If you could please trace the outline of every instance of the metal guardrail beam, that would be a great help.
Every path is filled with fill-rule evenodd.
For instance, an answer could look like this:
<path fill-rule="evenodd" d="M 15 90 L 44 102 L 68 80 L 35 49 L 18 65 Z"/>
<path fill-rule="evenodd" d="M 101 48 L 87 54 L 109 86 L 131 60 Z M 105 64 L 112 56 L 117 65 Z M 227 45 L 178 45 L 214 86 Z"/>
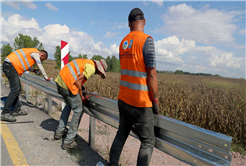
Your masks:
<path fill-rule="evenodd" d="M 230 147 L 232 138 L 225 135 L 201 128 L 178 120 L 164 116 L 160 115 L 155 115 L 155 134 L 157 139 L 156 142 L 155 147 L 162 151 L 171 155 L 192 165 L 230 165 L 231 160 Z M 92 100 L 92 105 L 89 109 L 90 115 L 116 128 L 118 127 L 119 113 L 118 114 L 117 102 L 103 97 L 94 95 L 89 93 L 87 96 L 91 102 Z M 132 135 L 136 137 L 134 133 Z"/>
<path fill-rule="evenodd" d="M 2 82 L 2 74 L 3 68 L 2 70 L 2 65 L 0 63 L 0 85 Z"/>
<path fill-rule="evenodd" d="M 58 94 L 55 82 L 51 81 L 47 81 L 40 77 L 38 77 L 34 75 L 24 73 L 22 76 L 21 78 L 20 76 L 20 81 L 33 87 L 42 91 L 47 94 L 59 99 L 61 99 L 63 100 L 62 96 L 59 94 Z"/>
<path fill-rule="evenodd" d="M 155 128 L 156 142 L 155 147 L 164 152 L 172 156 L 189 164 L 194 165 L 230 165 L 231 161 L 230 147 L 232 138 L 223 134 L 218 133 L 195 126 L 181 121 L 164 116 L 160 115 L 155 115 Z M 89 93 L 85 96 L 91 101 L 91 105 L 89 107 L 85 107 L 85 113 L 114 127 L 118 128 L 119 113 L 118 110 L 117 101 L 116 101 Z M 39 77 L 24 73 L 22 77 L 21 76 L 21 81 L 54 97 L 62 101 L 64 100 L 57 92 L 55 82 L 48 82 L 43 79 Z M 137 138 L 137 136 L 134 132 L 134 125 L 132 130 L 131 135 Z"/>

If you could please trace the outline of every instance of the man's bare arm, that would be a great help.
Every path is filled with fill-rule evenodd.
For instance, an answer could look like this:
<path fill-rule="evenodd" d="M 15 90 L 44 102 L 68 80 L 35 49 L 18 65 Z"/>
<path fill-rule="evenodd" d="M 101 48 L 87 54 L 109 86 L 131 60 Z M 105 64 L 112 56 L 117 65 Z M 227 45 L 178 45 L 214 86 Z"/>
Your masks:
<path fill-rule="evenodd" d="M 147 67 L 148 85 L 150 90 L 151 98 L 152 101 L 157 100 L 158 100 L 158 86 L 157 75 L 156 68 L 151 68 Z"/>
<path fill-rule="evenodd" d="M 74 84 L 75 84 L 75 85 L 78 89 L 79 91 L 79 95 L 81 96 L 82 102 L 84 98 L 82 94 L 82 82 L 87 79 L 83 73 L 81 73 L 77 79 Z"/>

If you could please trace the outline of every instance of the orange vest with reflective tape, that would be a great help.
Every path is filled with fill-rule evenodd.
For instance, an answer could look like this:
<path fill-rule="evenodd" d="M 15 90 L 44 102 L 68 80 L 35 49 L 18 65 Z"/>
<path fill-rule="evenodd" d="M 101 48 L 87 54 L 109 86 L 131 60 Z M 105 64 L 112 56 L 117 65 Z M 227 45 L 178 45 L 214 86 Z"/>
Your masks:
<path fill-rule="evenodd" d="M 94 61 L 93 60 L 81 59 L 75 59 L 67 64 L 61 69 L 60 73 L 59 73 L 62 79 L 67 86 L 69 90 L 70 90 L 72 94 L 76 95 L 78 93 L 78 89 L 74 84 L 80 74 L 83 73 L 85 64 L 88 63 L 89 63 L 95 67 Z M 87 79 L 83 80 L 82 85 L 88 80 L 85 80 Z"/>
<path fill-rule="evenodd" d="M 144 61 L 143 52 L 143 47 L 146 40 L 150 36 L 142 32 L 138 31 L 131 31 L 122 41 L 119 47 L 119 48 L 121 71 L 120 90 L 118 98 L 119 99 L 132 106 L 139 107 L 152 107 L 152 103 L 150 95 L 149 87 L 147 81 L 147 69 Z"/>
<path fill-rule="evenodd" d="M 14 67 L 19 75 L 20 76 L 31 67 L 34 65 L 35 61 L 32 57 L 31 59 L 31 53 L 36 52 L 38 53 L 38 50 L 35 48 L 24 48 L 17 50 L 8 55 L 7 57 L 11 62 Z"/>

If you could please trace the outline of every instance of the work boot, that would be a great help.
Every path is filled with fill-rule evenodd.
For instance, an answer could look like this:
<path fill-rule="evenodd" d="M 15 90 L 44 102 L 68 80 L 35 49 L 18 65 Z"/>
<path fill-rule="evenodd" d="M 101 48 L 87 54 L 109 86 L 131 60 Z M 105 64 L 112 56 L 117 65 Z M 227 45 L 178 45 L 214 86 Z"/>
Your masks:
<path fill-rule="evenodd" d="M 24 110 L 21 110 L 17 111 L 13 111 L 13 116 L 17 116 L 26 115 L 28 114 L 28 112 Z"/>
<path fill-rule="evenodd" d="M 66 130 L 62 132 L 57 132 L 57 130 L 54 136 L 54 139 L 57 140 L 58 140 L 65 137 L 67 133 L 67 130 Z"/>
<path fill-rule="evenodd" d="M 4 114 L 1 114 L 1 121 L 7 121 L 12 122 L 16 121 L 16 118 L 15 118 L 11 115 L 8 113 Z"/>
<path fill-rule="evenodd" d="M 63 143 L 62 148 L 63 149 L 65 150 L 74 148 L 78 145 L 77 144 L 74 140 L 73 142 L 67 144 Z"/>

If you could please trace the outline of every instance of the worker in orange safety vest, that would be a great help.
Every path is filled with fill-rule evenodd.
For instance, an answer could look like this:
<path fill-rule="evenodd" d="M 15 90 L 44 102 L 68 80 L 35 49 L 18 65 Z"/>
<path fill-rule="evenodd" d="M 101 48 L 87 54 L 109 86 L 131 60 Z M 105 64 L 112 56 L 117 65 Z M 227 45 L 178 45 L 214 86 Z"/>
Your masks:
<path fill-rule="evenodd" d="M 138 155 L 137 166 L 148 166 L 150 162 L 155 142 L 154 127 L 154 114 L 158 114 L 159 109 L 158 104 L 158 86 L 156 69 L 155 50 L 154 42 L 152 37 L 144 33 L 144 27 L 146 22 L 142 10 L 138 8 L 133 8 L 128 17 L 128 21 L 130 29 L 130 33 L 121 41 L 119 48 L 119 54 L 121 69 L 121 76 L 119 89 L 120 89 L 118 97 L 119 119 L 119 125 L 118 130 L 110 150 L 109 162 L 108 166 L 118 166 L 121 153 L 126 140 L 133 126 L 136 130 L 141 144 Z"/>
<path fill-rule="evenodd" d="M 7 78 L 8 78 L 10 86 L 10 92 L 5 102 L 3 112 L 2 110 L 1 116 L 1 120 L 4 121 L 8 121 L 12 122 L 17 120 L 14 116 L 25 115 L 29 114 L 26 110 L 21 110 L 21 104 L 19 100 L 19 96 L 21 89 L 21 85 L 19 77 L 20 76 L 26 71 L 30 71 L 33 72 L 38 75 L 43 75 L 46 81 L 50 81 L 42 65 L 42 61 L 47 59 L 48 55 L 47 51 L 43 50 L 39 51 L 35 48 L 22 48 L 11 53 L 6 57 L 3 63 L 3 71 Z M 36 63 L 39 69 L 36 69 L 32 68 L 32 66 Z"/>
<path fill-rule="evenodd" d="M 64 66 L 59 73 L 55 81 L 57 85 L 57 89 L 59 94 L 61 94 L 66 104 L 62 112 L 59 122 L 59 124 L 56 130 L 54 137 L 57 141 L 63 137 L 66 136 L 62 145 L 62 149 L 70 149 L 76 147 L 77 145 L 74 138 L 75 138 L 81 118 L 83 114 L 83 105 L 87 103 L 82 93 L 82 85 L 94 74 L 101 75 L 102 78 L 106 78 L 107 65 L 104 59 L 99 60 L 75 59 Z M 66 134 L 66 127 L 71 109 L 73 110 L 73 116 L 68 130 Z"/>

